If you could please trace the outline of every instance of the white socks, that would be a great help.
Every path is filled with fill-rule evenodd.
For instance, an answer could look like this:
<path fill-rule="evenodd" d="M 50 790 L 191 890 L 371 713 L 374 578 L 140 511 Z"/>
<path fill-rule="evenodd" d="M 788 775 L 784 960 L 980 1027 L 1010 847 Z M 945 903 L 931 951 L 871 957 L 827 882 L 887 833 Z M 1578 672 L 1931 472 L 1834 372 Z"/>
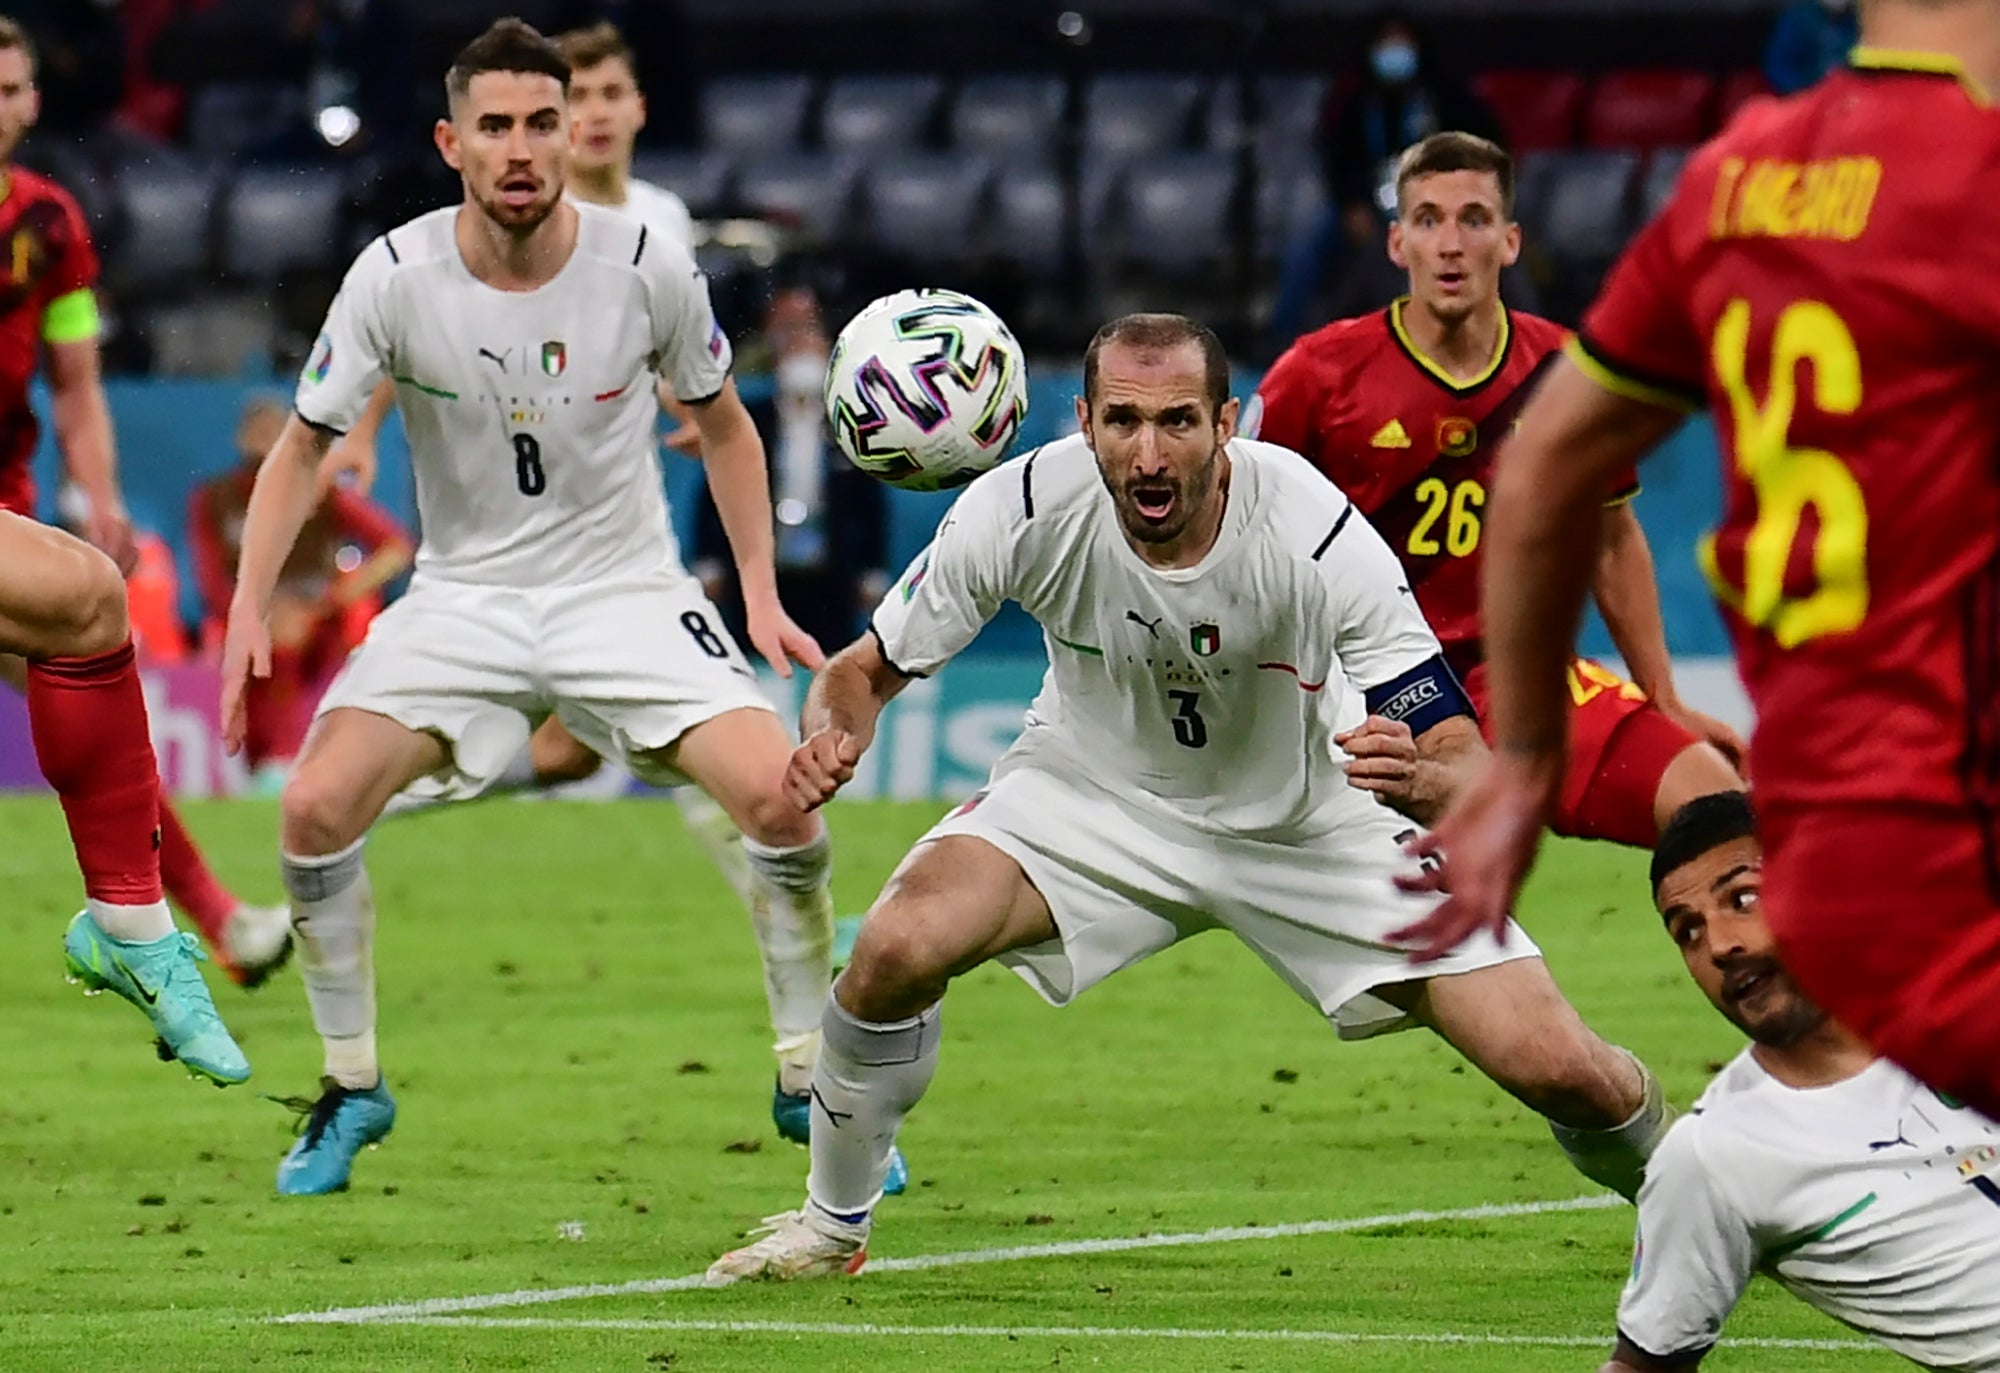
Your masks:
<path fill-rule="evenodd" d="M 791 849 L 768 848 L 744 836 L 740 842 L 751 883 L 750 912 L 762 960 L 781 1089 L 794 1095 L 806 1091 L 811 1081 L 823 1014 L 829 999 L 834 912 L 830 889 L 830 844 L 824 831 L 810 843 Z"/>
<path fill-rule="evenodd" d="M 936 1071 L 940 1033 L 940 1009 L 936 1004 L 912 1019 L 880 1025 L 859 1021 L 829 996 L 822 1021 L 823 1042 L 812 1084 L 811 1170 L 808 1181 L 808 1200 L 826 1215 L 845 1224 L 861 1224 L 880 1199 L 891 1150 L 903 1119 L 926 1091 Z"/>
<path fill-rule="evenodd" d="M 86 902 L 86 908 L 91 918 L 104 933 L 113 939 L 128 943 L 153 942 L 175 932 L 176 927 L 165 901 L 136 905 L 111 904 L 90 897 Z"/>
<path fill-rule="evenodd" d="M 697 786 L 676 787 L 670 794 L 681 812 L 688 832 L 747 909 L 753 909 L 755 900 L 755 883 L 741 833 L 725 810 Z"/>
<path fill-rule="evenodd" d="M 380 1081 L 375 1045 L 375 997 L 372 947 L 375 919 L 371 887 L 362 861 L 364 839 L 335 854 L 319 857 L 282 854 L 283 881 L 292 899 L 292 923 L 296 936 L 296 954 L 316 1027 L 324 1043 L 326 1075 L 344 1087 L 365 1090 Z"/>
<path fill-rule="evenodd" d="M 1631 1061 L 1642 1079 L 1643 1095 L 1639 1109 L 1625 1123 L 1607 1130 L 1589 1130 L 1549 1122 L 1554 1137 L 1574 1167 L 1584 1176 L 1634 1201 L 1643 1180 L 1645 1165 L 1677 1115 L 1666 1102 L 1660 1084 L 1645 1065 L 1627 1051 L 1620 1049 Z"/>

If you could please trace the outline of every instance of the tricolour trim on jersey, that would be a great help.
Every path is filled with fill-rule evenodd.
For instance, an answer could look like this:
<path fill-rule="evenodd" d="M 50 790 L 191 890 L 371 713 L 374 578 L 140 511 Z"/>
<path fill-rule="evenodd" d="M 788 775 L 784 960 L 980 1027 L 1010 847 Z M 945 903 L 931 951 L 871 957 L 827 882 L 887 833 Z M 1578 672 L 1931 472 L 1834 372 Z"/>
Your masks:
<path fill-rule="evenodd" d="M 1848 65 L 1856 72 L 1928 75 L 1947 77 L 1956 81 L 1976 104 L 1987 106 L 1993 103 L 1990 95 L 1957 58 L 1948 54 L 1862 45 L 1851 49 Z"/>
<path fill-rule="evenodd" d="M 1387 317 L 1392 336 L 1407 357 L 1425 374 L 1456 396 L 1470 395 L 1485 387 L 1503 370 L 1510 354 L 1514 333 L 1510 311 L 1501 305 L 1501 326 L 1494 353 L 1486 368 L 1470 379 L 1461 381 L 1423 352 L 1409 335 L 1402 319 L 1403 307 L 1411 301 L 1406 295 L 1388 306 Z"/>
<path fill-rule="evenodd" d="M 429 385 L 409 376 L 398 375 L 391 378 L 396 383 L 409 386 L 421 393 L 440 399 L 456 401 L 460 398 L 458 393 L 450 390 Z"/>
<path fill-rule="evenodd" d="M 1352 516 L 1355 508 L 1351 500 L 1321 542 L 1314 550 L 1311 556 L 1311 561 L 1319 561 L 1342 531 Z"/>
<path fill-rule="evenodd" d="M 1835 1216 L 1811 1230 L 1775 1245 L 1764 1251 L 1761 1257 L 1764 1264 L 1773 1264 L 1810 1244 L 1828 1237 L 1841 1227 L 1873 1206 L 1879 1198 L 1876 1192 L 1871 1192 Z"/>
<path fill-rule="evenodd" d="M 1701 410 L 1705 399 L 1700 393 L 1674 380 L 1647 373 L 1612 358 L 1598 345 L 1578 333 L 1564 343 L 1564 354 L 1591 380 L 1604 389 L 1626 398 L 1681 411 Z"/>

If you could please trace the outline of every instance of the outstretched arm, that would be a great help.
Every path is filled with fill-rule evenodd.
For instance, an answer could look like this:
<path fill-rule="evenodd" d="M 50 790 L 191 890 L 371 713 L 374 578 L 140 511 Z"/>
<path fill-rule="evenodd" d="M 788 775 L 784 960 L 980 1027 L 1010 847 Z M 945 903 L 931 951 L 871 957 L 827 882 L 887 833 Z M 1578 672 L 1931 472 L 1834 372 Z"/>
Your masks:
<path fill-rule="evenodd" d="M 872 742 L 882 709 L 912 680 L 888 662 L 872 629 L 825 664 L 810 687 L 801 717 L 802 744 L 792 758 L 784 783 L 787 793 L 802 810 L 815 810 L 852 779 L 860 758 Z"/>

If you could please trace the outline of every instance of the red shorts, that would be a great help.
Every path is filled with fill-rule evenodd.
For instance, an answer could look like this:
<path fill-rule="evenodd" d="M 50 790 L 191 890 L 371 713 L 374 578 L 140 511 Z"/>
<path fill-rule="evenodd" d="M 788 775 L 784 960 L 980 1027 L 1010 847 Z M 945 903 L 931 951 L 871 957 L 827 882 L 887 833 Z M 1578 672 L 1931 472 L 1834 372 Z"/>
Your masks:
<path fill-rule="evenodd" d="M 1658 835 L 1654 803 L 1668 766 L 1698 738 L 1656 710 L 1637 687 L 1588 659 L 1573 659 L 1568 677 L 1571 696 L 1567 769 L 1551 830 L 1565 836 L 1608 840 L 1650 850 Z M 1468 674 L 1464 684 L 1480 716 L 1481 733 L 1491 742 L 1486 668 L 1483 662 Z"/>
<path fill-rule="evenodd" d="M 1760 806 L 1758 820 L 1765 851 L 1763 906 L 1790 972 L 1820 1006 L 1928 1084 L 2000 1118 L 2000 833 L 1991 814 L 1938 806 L 1881 804 L 1814 807 Z"/>

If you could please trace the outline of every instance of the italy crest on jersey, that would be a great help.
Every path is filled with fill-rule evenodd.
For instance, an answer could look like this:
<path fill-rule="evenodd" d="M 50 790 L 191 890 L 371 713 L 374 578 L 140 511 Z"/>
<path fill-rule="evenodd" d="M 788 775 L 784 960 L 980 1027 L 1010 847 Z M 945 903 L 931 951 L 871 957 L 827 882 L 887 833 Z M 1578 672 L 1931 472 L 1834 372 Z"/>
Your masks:
<path fill-rule="evenodd" d="M 1220 635 L 1218 626 L 1211 623 L 1198 623 L 1189 628 L 1190 650 L 1197 656 L 1213 656 L 1220 648 Z"/>
<path fill-rule="evenodd" d="M 564 373 L 567 363 L 567 353 L 566 344 L 560 341 L 547 341 L 542 346 L 540 357 L 542 371 L 551 378 L 558 378 Z"/>

